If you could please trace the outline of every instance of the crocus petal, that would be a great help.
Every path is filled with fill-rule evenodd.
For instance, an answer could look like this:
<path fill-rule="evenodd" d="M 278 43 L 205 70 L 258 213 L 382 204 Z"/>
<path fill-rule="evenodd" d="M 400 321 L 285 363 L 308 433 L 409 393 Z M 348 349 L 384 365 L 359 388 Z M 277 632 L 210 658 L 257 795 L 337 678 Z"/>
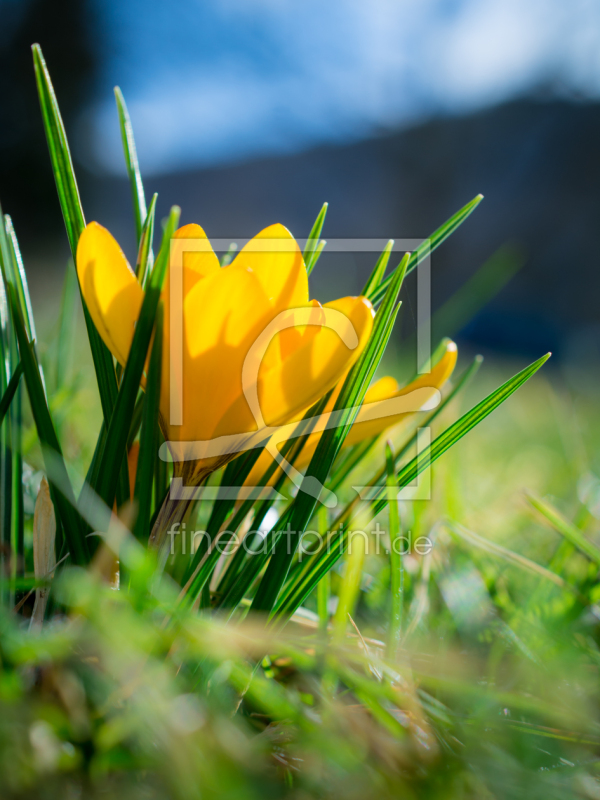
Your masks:
<path fill-rule="evenodd" d="M 178 256 L 178 250 L 181 254 L 183 269 L 183 293 L 185 297 L 200 279 L 210 276 L 220 271 L 220 263 L 210 244 L 205 232 L 199 224 L 189 224 L 179 228 L 174 234 L 171 245 L 170 261 L 171 265 Z M 194 246 L 202 249 L 196 250 L 188 249 L 191 245 L 190 240 L 194 241 Z M 165 290 L 168 291 L 169 277 L 168 274 L 165 283 Z"/>
<path fill-rule="evenodd" d="M 371 303 L 364 297 L 348 297 L 327 304 L 324 309 L 327 326 L 308 325 L 317 329 L 317 335 L 303 338 L 302 344 L 286 360 L 280 367 L 274 368 L 260 363 L 259 359 L 248 359 L 252 365 L 254 384 L 251 380 L 244 386 L 245 392 L 231 405 L 215 430 L 215 437 L 237 432 L 259 430 L 263 424 L 274 426 L 297 419 L 312 405 L 338 383 L 360 356 L 371 333 L 374 313 Z M 240 427 L 243 419 L 248 419 L 247 427 Z M 310 319 L 312 309 L 308 310 Z"/>
<path fill-rule="evenodd" d="M 134 332 L 135 323 L 138 317 L 143 299 L 143 291 L 117 242 L 107 229 L 95 222 L 90 222 L 85 228 L 79 240 L 77 251 L 77 270 L 82 292 L 88 309 L 94 323 L 103 340 L 111 352 L 122 365 L 126 362 Z"/>
<path fill-rule="evenodd" d="M 366 409 L 367 405 L 387 399 L 403 397 L 417 390 L 426 388 L 431 391 L 419 395 L 419 401 L 421 405 L 426 404 L 447 381 L 453 372 L 457 358 L 457 348 L 455 342 L 448 342 L 445 352 L 429 373 L 424 373 L 400 390 L 394 391 L 387 396 L 380 396 L 384 387 L 378 387 L 377 383 L 371 389 L 372 393 L 371 397 L 367 394 L 362 408 L 345 441 L 345 445 L 349 446 L 370 437 L 376 436 L 405 418 L 410 411 L 367 421 L 363 421 L 378 409 Z"/>
<path fill-rule="evenodd" d="M 364 349 L 372 330 L 374 312 L 371 304 L 365 297 L 346 297 L 327 304 L 322 308 L 338 312 L 345 317 L 356 337 L 355 348 L 349 348 L 337 332 L 329 327 L 317 327 L 318 333 L 304 338 L 298 348 L 292 352 L 279 369 L 261 371 L 258 383 L 258 395 L 263 416 L 267 425 L 277 425 L 283 421 L 292 419 L 301 411 L 311 406 L 335 385 L 356 361 Z"/>
<path fill-rule="evenodd" d="M 395 395 L 400 389 L 398 382 L 390 376 L 384 376 L 373 384 L 366 393 L 364 400 L 365 404 L 387 399 Z"/>
<path fill-rule="evenodd" d="M 430 372 L 422 375 L 400 390 L 397 381 L 389 376 L 383 377 L 370 387 L 365 396 L 363 407 L 344 441 L 344 447 L 350 446 L 368 438 L 376 436 L 408 416 L 408 412 L 392 416 L 383 417 L 379 419 L 361 422 L 361 417 L 365 417 L 365 407 L 378 402 L 407 395 L 416 390 L 431 388 L 431 393 L 419 392 L 419 403 L 426 403 L 433 393 L 442 388 L 451 375 L 455 366 L 457 357 L 457 349 L 454 342 L 449 342 L 443 355 Z M 270 454 L 265 449 L 256 463 L 246 481 L 247 485 L 257 485 L 273 460 Z M 302 469 L 309 464 L 322 434 L 312 434 L 307 440 L 295 464 L 296 468 Z M 328 414 L 332 409 L 343 382 L 341 379 L 323 413 Z M 273 483 L 277 476 L 276 471 L 268 483 Z"/>
<path fill-rule="evenodd" d="M 266 297 L 274 309 L 294 308 L 306 306 L 308 302 L 308 279 L 300 248 L 291 233 L 282 224 L 275 224 L 264 229 L 245 245 L 227 269 L 244 267 L 252 269 L 262 287 Z"/>
<path fill-rule="evenodd" d="M 229 266 L 199 281 L 187 295 L 184 302 L 185 348 L 183 371 L 183 427 L 172 431 L 172 439 L 202 440 L 254 430 L 258 424 L 245 399 L 242 383 L 242 367 L 250 349 L 266 326 L 280 313 L 291 307 L 308 305 L 308 287 L 305 267 L 297 244 L 289 232 L 280 224 L 266 229 L 248 243 Z M 280 364 L 280 359 L 266 356 L 265 364 L 268 369 Z M 196 413 L 195 408 L 202 408 L 202 414 Z M 165 396 L 161 409 L 168 401 Z"/>
<path fill-rule="evenodd" d="M 268 301 L 271 305 L 274 316 L 285 309 L 303 307 L 308 304 L 308 278 L 300 249 L 291 232 L 281 224 L 274 224 L 264 229 L 245 245 L 227 269 L 244 267 L 252 270 L 261 286 Z M 265 355 L 264 360 L 265 366 L 274 367 L 280 365 L 283 357 L 283 351 L 295 348 L 299 343 L 299 333 L 292 328 L 281 333 Z"/>
<path fill-rule="evenodd" d="M 169 427 L 169 381 L 162 381 L 161 408 L 165 422 L 169 428 L 169 437 L 174 440 L 207 440 L 214 437 L 216 426 L 227 411 L 242 394 L 242 367 L 249 348 L 272 318 L 272 310 L 261 284 L 252 270 L 239 265 L 231 265 L 199 281 L 185 298 L 183 306 L 184 341 L 183 364 L 183 425 Z M 230 427 L 220 433 L 232 434 L 252 430 L 253 419 L 247 405 L 231 421 Z M 169 376 L 169 353 L 165 351 L 163 361 L 163 374 Z"/>
<path fill-rule="evenodd" d="M 171 349 L 169 345 L 171 334 L 171 317 L 173 313 L 176 326 L 183 326 L 184 300 L 193 290 L 198 283 L 213 276 L 220 274 L 221 270 L 219 262 L 203 229 L 198 224 L 189 224 L 178 229 L 171 240 L 169 266 L 164 282 L 161 297 L 163 304 L 163 334 L 164 338 L 163 355 L 163 375 L 161 397 L 161 411 L 164 421 L 169 420 L 170 382 L 175 382 L 180 386 L 181 376 L 176 377 L 182 364 L 177 363 L 172 375 L 170 368 Z M 198 246 L 199 250 L 189 249 Z M 179 263 L 181 270 L 175 268 Z M 176 293 L 171 297 L 172 290 Z"/>

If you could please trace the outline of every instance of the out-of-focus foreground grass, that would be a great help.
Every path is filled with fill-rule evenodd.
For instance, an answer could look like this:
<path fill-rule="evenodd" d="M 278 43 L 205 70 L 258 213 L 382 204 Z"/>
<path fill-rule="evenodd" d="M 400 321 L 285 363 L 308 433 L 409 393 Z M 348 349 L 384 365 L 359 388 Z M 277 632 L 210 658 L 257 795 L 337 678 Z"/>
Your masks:
<path fill-rule="evenodd" d="M 76 568 L 63 574 L 57 593 L 67 612 L 33 637 L 15 615 L 3 615 L 0 636 L 0 783 L 2 796 L 31 797 L 326 797 L 599 797 L 598 591 L 600 492 L 599 425 L 594 394 L 574 395 L 555 373 L 547 373 L 530 383 L 432 469 L 432 500 L 402 504 L 402 534 L 411 540 L 428 535 L 434 544 L 429 556 L 405 555 L 404 612 L 401 647 L 394 667 L 384 657 L 390 598 L 390 561 L 384 548 L 363 558 L 359 597 L 346 633 L 340 636 L 334 608 L 348 558 L 332 573 L 329 632 L 319 628 L 315 601 L 282 632 L 266 632 L 260 621 L 249 618 L 241 625 L 187 611 L 172 615 L 168 595 L 118 592 Z M 86 372 L 74 376 L 74 390 L 66 400 L 62 425 L 72 465 L 89 458 L 89 399 Z M 487 363 L 463 403 L 468 406 L 512 371 L 511 365 Z M 383 445 L 372 454 L 373 467 L 383 460 Z M 35 466 L 38 457 L 34 446 L 25 458 Z"/>

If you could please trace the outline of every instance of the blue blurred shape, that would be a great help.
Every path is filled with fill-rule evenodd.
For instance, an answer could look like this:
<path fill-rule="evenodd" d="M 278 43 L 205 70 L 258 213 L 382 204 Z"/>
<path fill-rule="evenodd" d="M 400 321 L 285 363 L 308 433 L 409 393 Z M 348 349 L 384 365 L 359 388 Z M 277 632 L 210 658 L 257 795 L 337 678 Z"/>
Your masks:
<path fill-rule="evenodd" d="M 80 130 L 80 154 L 99 169 L 122 172 L 122 160 L 111 87 L 121 85 L 129 105 L 144 171 L 148 174 L 242 160 L 253 156 L 298 151 L 320 143 L 350 141 L 435 115 L 461 113 L 545 86 L 556 92 L 597 96 L 600 89 L 600 5 L 582 0 L 410 0 L 304 0 L 298 3 L 285 0 L 180 0 L 172 5 L 152 0 L 96 0 L 94 20 L 104 64 L 99 83 L 99 102 L 86 111 L 86 124 Z"/>

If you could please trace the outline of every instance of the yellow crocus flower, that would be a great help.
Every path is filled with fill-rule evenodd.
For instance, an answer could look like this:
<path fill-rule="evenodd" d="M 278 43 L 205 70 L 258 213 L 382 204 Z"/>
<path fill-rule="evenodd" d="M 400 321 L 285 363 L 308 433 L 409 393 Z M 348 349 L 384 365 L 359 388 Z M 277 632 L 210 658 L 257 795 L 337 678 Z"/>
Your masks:
<path fill-rule="evenodd" d="M 426 406 L 452 375 L 457 359 L 457 345 L 449 340 L 441 357 L 429 372 L 421 375 L 401 389 L 396 380 L 389 376 L 382 377 L 369 388 L 357 417 L 343 443 L 344 448 L 376 436 L 408 417 L 413 412 L 405 411 L 389 415 L 379 415 L 379 405 L 382 410 L 386 401 L 411 395 L 417 400 L 419 407 Z M 261 454 L 248 477 L 246 485 L 250 486 L 261 485 L 261 478 L 274 460 L 272 455 L 265 449 Z M 294 465 L 297 469 L 301 470 L 308 466 L 323 433 L 313 433 L 308 438 Z M 324 418 L 330 414 L 343 384 L 343 378 L 332 394 L 323 412 Z M 268 482 L 271 486 L 281 473 L 276 470 Z"/>
<path fill-rule="evenodd" d="M 372 329 L 374 310 L 365 297 L 346 297 L 321 306 L 316 300 L 309 302 L 307 273 L 301 252 L 291 233 L 281 224 L 268 227 L 246 245 L 229 265 L 222 268 L 201 226 L 194 224 L 179 228 L 173 240 L 202 239 L 202 251 L 188 252 L 182 241 L 183 332 L 181 420 L 172 421 L 170 411 L 170 275 L 167 271 L 162 297 L 164 306 L 164 339 L 160 410 L 162 430 L 174 456 L 174 472 L 186 485 L 197 486 L 212 471 L 238 455 L 230 452 L 206 458 L 194 458 L 192 444 L 257 431 L 256 415 L 250 409 L 242 382 L 242 370 L 256 338 L 282 313 L 290 309 L 310 309 L 310 324 L 277 332 L 256 367 L 256 385 L 263 425 L 276 426 L 295 418 L 337 384 L 363 351 Z M 119 364 L 126 364 L 144 292 L 121 249 L 109 231 L 94 221 L 82 232 L 77 251 L 77 270 L 84 299 L 96 328 Z M 328 308 L 341 313 L 353 331 L 354 347 L 347 347 L 343 338 L 320 321 Z"/>

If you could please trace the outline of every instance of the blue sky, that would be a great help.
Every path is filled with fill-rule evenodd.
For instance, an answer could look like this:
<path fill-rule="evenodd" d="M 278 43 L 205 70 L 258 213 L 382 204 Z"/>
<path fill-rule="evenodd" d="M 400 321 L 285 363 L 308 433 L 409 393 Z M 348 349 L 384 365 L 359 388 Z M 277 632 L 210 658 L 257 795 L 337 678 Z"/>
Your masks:
<path fill-rule="evenodd" d="M 130 108 L 143 171 L 151 174 L 238 161 L 264 155 L 297 151 L 328 142 L 351 141 L 438 115 L 464 113 L 545 87 L 559 96 L 600 97 L 600 4 L 595 0 L 248 0 L 180 0 L 174 4 L 150 0 L 95 0 L 97 8 L 94 35 L 103 64 L 97 87 L 97 100 L 82 115 L 79 152 L 96 170 L 122 173 L 123 163 L 111 86 L 120 84 Z M 92 130 L 91 146 L 82 144 Z"/>

